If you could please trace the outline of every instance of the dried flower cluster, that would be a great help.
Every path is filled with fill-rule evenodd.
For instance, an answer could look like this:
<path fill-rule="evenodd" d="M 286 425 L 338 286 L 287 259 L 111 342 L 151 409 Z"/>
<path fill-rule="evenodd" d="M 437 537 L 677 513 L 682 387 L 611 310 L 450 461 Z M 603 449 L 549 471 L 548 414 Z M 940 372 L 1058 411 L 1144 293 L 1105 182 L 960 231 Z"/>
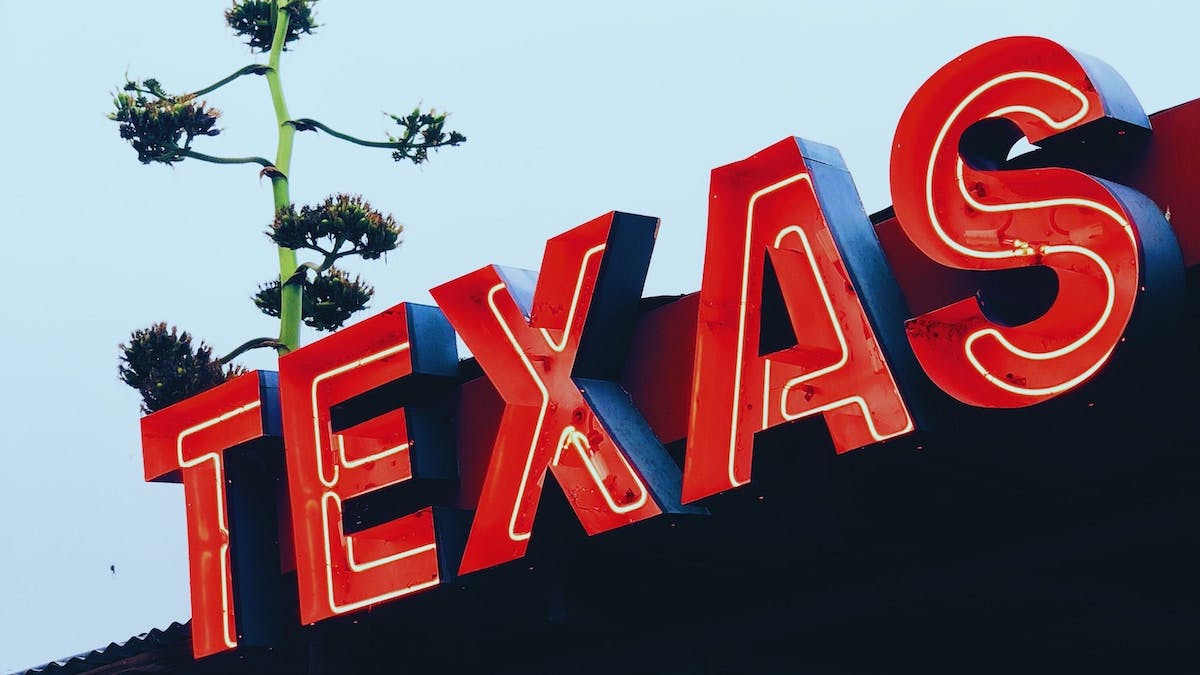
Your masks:
<path fill-rule="evenodd" d="M 212 355 L 212 349 L 203 342 L 193 348 L 191 335 L 186 332 L 178 333 L 175 327 L 168 328 L 165 323 L 157 323 L 146 329 L 133 331 L 128 344 L 119 344 L 120 356 L 119 375 L 122 381 L 139 391 L 142 397 L 141 409 L 145 413 L 151 413 L 223 382 L 229 378 L 245 371 L 238 366 L 225 366 Z"/>
<path fill-rule="evenodd" d="M 444 132 L 447 115 L 443 113 L 439 114 L 434 110 L 424 113 L 415 108 L 408 116 L 388 115 L 405 130 L 399 137 L 388 136 L 389 140 L 398 145 L 392 156 L 397 162 L 408 158 L 416 165 L 428 160 L 428 150 L 446 146 L 456 146 L 466 141 L 466 136 L 456 131 Z"/>
<path fill-rule="evenodd" d="M 353 314 L 366 308 L 375 290 L 356 276 L 352 280 L 345 271 L 335 267 L 330 268 L 311 279 L 305 277 L 303 283 L 302 317 L 305 324 L 319 331 L 332 331 L 342 327 Z M 280 316 L 281 282 L 277 279 L 261 286 L 252 299 L 263 313 L 273 317 Z"/>
<path fill-rule="evenodd" d="M 322 204 L 302 207 L 298 212 L 292 204 L 278 212 L 267 234 L 277 244 L 286 248 L 314 250 L 324 256 L 336 258 L 355 254 L 366 259 L 376 259 L 397 247 L 403 227 L 390 215 L 386 215 L 376 210 L 360 196 L 338 194 L 325 199 Z"/>
<path fill-rule="evenodd" d="M 236 2 L 225 14 L 226 23 L 236 33 L 247 38 L 247 45 L 254 51 L 265 53 L 271 50 L 276 24 L 274 3 L 268 0 L 248 0 L 244 2 Z M 295 0 L 283 8 L 290 14 L 283 49 L 287 49 L 287 44 L 299 39 L 302 34 L 311 34 L 316 26 L 311 6 L 314 0 Z"/>
<path fill-rule="evenodd" d="M 182 151 L 189 149 L 194 138 L 201 136 L 216 136 L 221 132 L 215 126 L 220 114 L 218 110 L 208 107 L 204 101 L 197 102 L 193 96 L 172 97 L 165 94 L 156 80 L 150 79 L 143 82 L 128 81 L 114 99 L 115 111 L 107 117 L 119 123 L 119 137 L 130 142 L 142 164 L 156 162 L 169 164 L 183 159 Z M 148 98 L 147 93 L 155 98 Z"/>

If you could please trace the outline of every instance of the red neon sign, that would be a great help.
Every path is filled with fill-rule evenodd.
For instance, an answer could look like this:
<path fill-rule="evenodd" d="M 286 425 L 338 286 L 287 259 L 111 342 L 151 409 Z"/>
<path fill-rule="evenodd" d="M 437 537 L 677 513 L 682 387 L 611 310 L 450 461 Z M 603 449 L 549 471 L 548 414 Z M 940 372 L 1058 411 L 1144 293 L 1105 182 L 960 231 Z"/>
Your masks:
<path fill-rule="evenodd" d="M 913 97 L 898 124 L 890 167 L 895 213 L 908 236 L 924 253 L 941 264 L 962 269 L 998 270 L 1041 265 L 1057 275 L 1057 297 L 1040 318 L 1012 327 L 991 321 L 975 298 L 968 298 L 910 320 L 908 335 L 917 358 L 936 385 L 960 400 L 981 407 L 1026 407 L 1069 391 L 1093 375 L 1108 361 L 1130 321 L 1139 294 L 1161 292 L 1178 283 L 1179 253 L 1162 212 L 1141 193 L 1075 171 L 1056 167 L 998 171 L 1014 141 L 1022 137 L 1043 145 L 1070 144 L 1102 149 L 1128 135 L 1146 135 L 1150 124 L 1125 82 L 1104 64 L 1041 38 L 1007 38 L 975 47 L 934 74 Z"/>
<path fill-rule="evenodd" d="M 754 433 L 788 421 L 823 414 L 839 453 L 913 431 L 914 425 L 888 363 L 899 350 L 886 348 L 861 299 L 866 292 L 891 302 L 871 305 L 896 311 L 903 306 L 850 178 L 834 148 L 789 138 L 745 160 L 713 171 L 705 267 L 700 299 L 693 398 L 683 489 L 685 499 L 691 501 L 750 482 Z M 774 319 L 785 334 L 783 341 L 768 339 L 766 320 Z M 783 307 L 764 308 L 773 284 Z M 870 287 L 857 282 L 865 276 L 871 279 Z"/>
<path fill-rule="evenodd" d="M 280 393 L 285 433 L 301 620 L 309 623 L 436 586 L 454 570 L 441 570 L 436 509 L 431 505 L 355 533 L 345 532 L 343 502 L 370 492 L 420 479 L 454 479 L 454 448 L 443 435 L 440 439 L 430 424 L 416 424 L 408 405 L 418 398 L 396 390 L 381 392 L 383 410 L 346 426 L 336 424 L 332 411 L 359 396 L 389 385 L 404 385 L 409 378 L 423 377 L 421 384 L 430 388 L 438 378 L 455 378 L 458 365 L 452 333 L 436 308 L 402 304 L 280 359 Z"/>
<path fill-rule="evenodd" d="M 141 427 L 146 481 L 182 481 L 188 506 L 187 517 L 191 600 L 193 612 L 193 649 L 197 657 L 235 648 L 238 644 L 232 563 L 225 453 L 249 442 L 278 434 L 265 419 L 267 411 L 263 404 L 263 388 L 274 386 L 274 374 L 254 371 L 144 418 Z"/>
<path fill-rule="evenodd" d="M 657 220 L 613 212 L 548 241 L 540 274 L 497 267 L 485 268 L 433 289 L 432 293 L 506 403 L 482 489 L 481 503 L 469 536 L 459 571 L 466 573 L 524 556 L 547 469 L 553 474 L 587 532 L 593 535 L 678 508 L 678 492 L 670 487 L 678 471 L 628 400 L 611 391 L 623 363 L 657 227 Z"/>
<path fill-rule="evenodd" d="M 271 373 L 252 373 L 143 419 L 146 480 L 183 480 L 187 497 L 195 655 L 202 656 L 248 643 L 241 590 L 253 586 L 230 571 L 240 548 L 226 502 L 237 483 L 224 474 L 228 452 L 283 433 L 301 621 L 311 623 L 437 587 L 452 578 L 525 556 L 546 476 L 551 474 L 589 535 L 672 512 L 703 511 L 681 505 L 750 482 L 755 432 L 820 415 L 839 453 L 913 432 L 925 377 L 958 400 L 980 407 L 1030 406 L 1079 387 L 1110 360 L 1124 336 L 1178 284 L 1183 266 L 1173 232 L 1153 202 L 1133 189 L 1058 166 L 1078 155 L 1076 147 L 1132 146 L 1148 136 L 1148 122 L 1128 88 L 1107 66 L 1039 38 L 1011 38 L 982 45 L 940 70 L 917 92 L 898 125 L 891 169 L 896 216 L 912 243 L 891 238 L 887 258 L 903 255 L 918 269 L 891 269 L 836 149 L 793 138 L 713 172 L 707 247 L 700 296 L 647 314 L 639 304 L 657 228 L 653 218 L 612 212 L 549 240 L 539 273 L 488 266 L 432 289 L 439 308 L 402 304 L 281 358 L 278 394 Z M 1052 272 L 1058 285 L 1045 311 L 1023 322 L 996 315 L 994 288 L 957 301 L 977 279 L 1037 265 Z M 463 386 L 453 332 L 458 332 L 487 378 Z M 1029 159 L 1009 161 L 1007 152 L 1021 135 L 1050 149 Z M 937 263 L 973 273 L 931 292 L 921 277 L 948 278 L 920 253 Z M 467 536 L 450 526 L 451 506 L 476 509 Z M 688 437 L 682 471 L 663 446 Z M 363 523 L 364 499 L 378 509 Z M 664 402 L 672 386 L 691 391 Z"/>

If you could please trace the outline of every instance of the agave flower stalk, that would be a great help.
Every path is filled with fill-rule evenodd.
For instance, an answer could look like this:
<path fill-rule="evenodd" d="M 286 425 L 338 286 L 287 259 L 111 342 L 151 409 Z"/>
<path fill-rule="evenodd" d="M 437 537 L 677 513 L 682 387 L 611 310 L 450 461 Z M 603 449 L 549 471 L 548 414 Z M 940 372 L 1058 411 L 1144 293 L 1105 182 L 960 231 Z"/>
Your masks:
<path fill-rule="evenodd" d="M 284 95 L 280 73 L 280 60 L 288 33 L 290 14 L 287 10 L 290 0 L 279 0 L 275 7 L 275 28 L 269 53 L 267 78 L 276 117 L 278 138 L 274 171 L 268 172 L 272 181 L 275 214 L 285 209 L 291 204 L 289 193 L 288 174 L 290 170 L 295 128 L 287 123 L 290 119 Z M 280 351 L 289 351 L 298 348 L 302 307 L 302 284 L 294 281 L 298 260 L 295 249 L 278 246 L 278 257 L 282 284 L 280 292 L 280 327 L 278 341 Z"/>
<path fill-rule="evenodd" d="M 250 50 L 267 54 L 267 64 L 252 63 L 205 87 L 186 94 L 171 96 L 157 79 L 128 80 L 114 98 L 115 111 L 108 117 L 119 123 L 120 135 L 137 151 L 139 162 L 171 165 L 187 158 L 219 165 L 258 164 L 272 185 L 273 219 L 267 234 L 277 246 L 279 276 L 261 286 L 251 297 L 261 312 L 279 319 L 278 337 L 254 337 L 218 359 L 204 342 L 194 345 L 190 334 L 159 324 L 132 333 L 128 344 L 121 344 L 120 377 L 143 394 L 143 412 L 151 412 L 218 383 L 240 371 L 229 362 L 248 349 L 271 348 L 282 354 L 299 348 L 301 322 L 319 331 L 337 330 L 355 313 L 366 308 L 374 289 L 333 264 L 345 256 L 378 259 L 399 244 L 402 227 L 390 216 L 377 212 L 360 196 L 334 195 L 320 204 L 296 209 L 290 199 L 289 182 L 296 131 L 322 131 L 337 139 L 364 146 L 391 149 L 395 161 L 425 162 L 431 150 L 463 143 L 467 138 L 458 132 L 445 130 L 446 113 L 416 109 L 406 116 L 389 115 L 401 128 L 401 134 L 383 141 L 364 140 L 336 130 L 316 120 L 290 117 L 282 83 L 281 58 L 288 45 L 314 29 L 313 0 L 236 0 L 225 13 L 227 25 L 247 39 Z M 276 149 L 274 161 L 256 155 L 224 157 L 193 149 L 193 141 L 222 132 L 216 125 L 220 112 L 199 98 L 249 74 L 266 77 L 276 122 Z M 319 256 L 319 262 L 300 261 L 299 249 Z"/>

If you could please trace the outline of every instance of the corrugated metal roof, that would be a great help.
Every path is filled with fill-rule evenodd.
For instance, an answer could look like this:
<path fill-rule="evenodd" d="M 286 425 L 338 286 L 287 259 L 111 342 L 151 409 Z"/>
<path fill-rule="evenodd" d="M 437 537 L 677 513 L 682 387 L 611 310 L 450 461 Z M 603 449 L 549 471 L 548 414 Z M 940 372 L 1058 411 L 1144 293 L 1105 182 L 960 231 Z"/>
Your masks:
<path fill-rule="evenodd" d="M 121 643 L 114 642 L 105 647 L 57 660 L 22 671 L 18 671 L 13 675 L 27 675 L 49 673 L 60 675 L 112 672 L 135 673 L 144 671 L 138 666 L 150 666 L 145 672 L 151 672 L 161 656 L 169 652 L 184 651 L 190 657 L 191 621 L 185 623 L 173 622 L 164 629 L 155 628 L 146 633 L 139 634 Z M 119 665 L 119 669 L 109 669 Z"/>

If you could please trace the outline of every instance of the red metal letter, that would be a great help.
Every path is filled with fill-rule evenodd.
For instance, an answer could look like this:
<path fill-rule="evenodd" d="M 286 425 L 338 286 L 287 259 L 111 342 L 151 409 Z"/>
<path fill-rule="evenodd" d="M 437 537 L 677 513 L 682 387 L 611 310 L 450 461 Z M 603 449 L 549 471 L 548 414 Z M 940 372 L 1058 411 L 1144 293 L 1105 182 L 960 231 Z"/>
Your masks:
<path fill-rule="evenodd" d="M 891 369 L 911 359 L 899 333 L 904 303 L 887 267 L 849 175 L 835 149 L 799 139 L 784 140 L 747 159 L 713 171 L 709 223 L 699 312 L 695 372 L 683 489 L 684 501 L 692 501 L 749 482 L 754 433 L 787 421 L 823 414 L 838 453 L 907 433 L 915 427 Z"/>
<path fill-rule="evenodd" d="M 436 288 L 432 293 L 506 403 L 460 569 L 463 574 L 524 556 L 547 468 L 552 472 L 587 532 L 594 534 L 679 508 L 677 468 L 616 382 L 624 363 L 657 226 L 655 219 L 616 213 L 593 220 L 547 242 L 541 274 L 489 266 Z"/>
<path fill-rule="evenodd" d="M 415 479 L 452 479 L 455 465 L 453 441 L 416 417 L 412 402 L 435 381 L 451 381 L 457 376 L 457 356 L 452 332 L 437 308 L 402 304 L 280 358 L 280 384 L 302 621 L 309 623 L 433 587 L 454 571 L 447 567 L 434 525 L 440 511 L 429 506 L 350 534 L 344 528 L 344 501 Z"/>
<path fill-rule="evenodd" d="M 997 270 L 1044 265 L 1057 276 L 1057 297 L 1040 317 L 1014 326 L 988 316 L 986 293 L 914 318 L 908 325 L 909 341 L 932 381 L 959 400 L 980 407 L 1025 407 L 1066 392 L 1089 378 L 1107 362 L 1130 320 L 1138 293 L 1178 283 L 1179 255 L 1173 235 L 1159 210 L 1139 192 L 1065 168 L 1001 169 L 1014 142 L 1022 137 L 1048 147 L 1092 151 L 1092 159 L 1146 137 L 1150 124 L 1127 84 L 1105 64 L 1038 37 L 1003 38 L 974 48 L 936 72 L 914 96 L 898 123 L 891 163 L 891 181 L 896 214 L 905 232 L 924 253 L 945 266 L 975 270 Z"/>
<path fill-rule="evenodd" d="M 186 502 L 192 614 L 192 640 L 195 657 L 201 657 L 237 647 L 238 633 L 234 610 L 235 594 L 232 564 L 225 452 L 245 443 L 268 436 L 278 436 L 278 419 L 270 420 L 262 389 L 274 389 L 275 373 L 257 371 L 244 374 L 221 385 L 147 416 L 141 422 L 146 481 L 183 482 Z M 253 580 L 238 579 L 239 585 Z"/>

